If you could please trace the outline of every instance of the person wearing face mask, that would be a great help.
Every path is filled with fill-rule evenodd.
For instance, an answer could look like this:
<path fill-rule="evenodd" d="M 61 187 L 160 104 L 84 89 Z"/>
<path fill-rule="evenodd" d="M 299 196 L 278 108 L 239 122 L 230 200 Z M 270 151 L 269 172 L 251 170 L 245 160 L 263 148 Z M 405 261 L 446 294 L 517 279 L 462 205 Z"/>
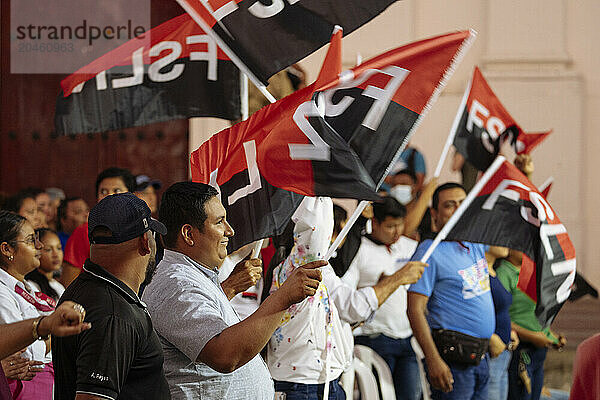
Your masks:
<path fill-rule="evenodd" d="M 406 206 L 414 200 L 417 180 L 415 175 L 411 170 L 406 169 L 399 172 L 393 176 L 391 181 L 393 186 L 390 190 L 390 196 L 394 197 L 399 202 L 403 205 Z"/>

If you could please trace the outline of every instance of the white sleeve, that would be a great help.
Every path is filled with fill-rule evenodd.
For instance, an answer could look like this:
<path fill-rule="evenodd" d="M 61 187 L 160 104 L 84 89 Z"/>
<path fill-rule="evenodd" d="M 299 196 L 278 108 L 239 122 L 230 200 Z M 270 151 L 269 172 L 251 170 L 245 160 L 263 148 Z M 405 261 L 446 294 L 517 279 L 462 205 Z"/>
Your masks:
<path fill-rule="evenodd" d="M 353 288 L 342 281 L 335 273 L 330 265 L 321 268 L 322 274 L 322 282 L 327 287 L 330 297 L 333 301 L 338 311 L 340 318 L 346 322 L 352 324 L 370 319 L 379 306 L 378 301 L 373 288 L 369 287 L 358 289 Z"/>
<path fill-rule="evenodd" d="M 0 324 L 7 324 L 24 320 L 25 319 L 19 308 L 19 306 L 17 302 L 12 295 L 11 295 L 4 290 L 0 290 Z"/>
<path fill-rule="evenodd" d="M 352 262 L 345 273 L 341 278 L 342 282 L 352 288 L 357 288 L 360 281 L 360 269 L 358 268 L 359 260 L 361 257 L 360 247 Z"/>

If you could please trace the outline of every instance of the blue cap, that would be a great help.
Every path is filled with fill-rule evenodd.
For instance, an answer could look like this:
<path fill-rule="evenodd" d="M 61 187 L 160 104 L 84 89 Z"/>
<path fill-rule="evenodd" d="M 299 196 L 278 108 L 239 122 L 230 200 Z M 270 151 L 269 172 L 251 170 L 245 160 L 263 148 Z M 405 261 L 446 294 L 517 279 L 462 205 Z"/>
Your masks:
<path fill-rule="evenodd" d="M 133 239 L 142 235 L 149 230 L 165 235 L 167 232 L 165 225 L 151 217 L 151 211 L 145 202 L 130 192 L 107 196 L 103 199 L 90 210 L 88 221 L 88 237 L 91 244 L 119 244 Z M 106 227 L 110 232 L 112 236 L 99 236 L 92 239 L 92 233 L 96 227 Z"/>

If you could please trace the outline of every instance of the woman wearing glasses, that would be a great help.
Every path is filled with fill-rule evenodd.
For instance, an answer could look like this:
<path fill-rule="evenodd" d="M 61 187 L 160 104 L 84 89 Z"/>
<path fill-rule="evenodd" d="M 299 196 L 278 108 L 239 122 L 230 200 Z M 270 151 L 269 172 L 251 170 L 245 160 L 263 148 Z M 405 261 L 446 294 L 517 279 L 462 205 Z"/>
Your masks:
<path fill-rule="evenodd" d="M 28 400 L 33 399 L 52 399 L 53 373 L 50 350 L 50 341 L 48 336 L 42 337 L 38 331 L 39 323 L 44 316 L 49 314 L 55 309 L 56 301 L 43 293 L 37 292 L 25 281 L 25 275 L 37 268 L 40 264 L 42 244 L 40 243 L 30 222 L 20 215 L 6 211 L 0 211 L 0 324 L 6 324 L 32 318 L 37 318 L 32 325 L 32 335 L 38 338 L 35 342 L 16 354 L 2 360 L 2 367 L 7 378 L 14 399 Z"/>

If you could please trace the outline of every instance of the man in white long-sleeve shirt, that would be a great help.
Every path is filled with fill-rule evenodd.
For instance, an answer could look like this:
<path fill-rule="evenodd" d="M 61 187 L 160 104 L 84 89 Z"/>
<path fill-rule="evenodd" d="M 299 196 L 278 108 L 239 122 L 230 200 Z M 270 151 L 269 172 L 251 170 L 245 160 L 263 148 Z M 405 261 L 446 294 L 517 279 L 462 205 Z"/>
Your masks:
<path fill-rule="evenodd" d="M 275 382 L 275 391 L 286 393 L 288 399 L 299 393 L 303 393 L 307 399 L 318 399 L 323 392 L 325 382 L 329 382 L 329 399 L 345 399 L 345 395 L 338 383 L 339 376 L 351 364 L 353 343 L 352 336 L 348 334 L 349 324 L 367 320 L 386 298 L 402 284 L 417 281 L 423 271 L 423 263 L 413 262 L 397 273 L 378 282 L 375 286 L 356 289 L 344 284 L 329 265 L 321 268 L 322 280 L 316 294 L 289 308 L 269 342 L 267 360 L 269 370 Z M 292 218 L 295 225 L 294 234 L 295 244 L 290 255 L 274 270 L 271 291 L 277 289 L 294 270 L 297 266 L 323 257 L 330 243 L 333 226 L 333 209 L 331 199 L 306 197 Z"/>
<path fill-rule="evenodd" d="M 397 399 L 410 400 L 420 399 L 421 393 L 418 365 L 415 354 L 410 343 L 412 332 L 407 315 L 407 285 L 397 289 L 375 313 L 374 317 L 354 331 L 355 343 L 368 346 L 384 358 L 391 370 Z M 354 288 L 368 287 L 376 284 L 384 276 L 393 274 L 408 262 L 417 247 L 417 242 L 402 235 L 404 231 L 404 218 L 406 214 L 406 208 L 392 197 L 386 197 L 383 202 L 373 204 L 372 233 L 361 238 L 361 244 L 355 258 L 342 279 L 343 282 Z"/>

